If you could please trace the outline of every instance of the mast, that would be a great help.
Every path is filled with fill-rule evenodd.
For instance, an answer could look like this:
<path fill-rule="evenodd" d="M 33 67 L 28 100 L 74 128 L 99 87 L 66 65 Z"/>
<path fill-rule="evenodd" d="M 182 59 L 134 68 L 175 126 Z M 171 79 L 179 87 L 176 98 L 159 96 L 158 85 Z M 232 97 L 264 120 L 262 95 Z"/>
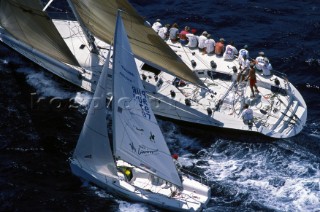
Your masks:
<path fill-rule="evenodd" d="M 114 93 L 113 94 L 112 99 L 113 97 L 112 104 L 112 123 L 113 121 L 112 127 L 113 137 L 113 141 L 114 143 L 116 138 L 115 117 L 115 109 L 117 106 L 115 102 Z M 118 22 L 116 22 L 114 34 L 113 43 L 113 57 L 114 58 L 118 57 L 116 56 L 117 52 L 117 47 L 116 42 L 117 44 L 118 35 L 117 37 L 118 32 L 117 28 L 119 27 L 117 23 Z M 112 71 L 112 89 L 114 92 L 115 86 L 115 79 L 114 81 L 115 73 L 115 62 L 113 58 L 113 60 Z M 117 21 L 121 14 L 121 10 L 118 10 L 117 13 Z M 113 151 L 115 154 L 116 150 L 116 145 L 113 145 Z"/>
<path fill-rule="evenodd" d="M 95 40 L 93 36 L 86 26 L 85 25 L 79 15 L 75 8 L 70 0 L 67 0 L 68 4 L 70 7 L 73 13 L 80 25 L 84 32 L 84 34 L 91 49 L 91 52 L 94 53 L 98 54 L 99 52 L 98 48 L 97 47 L 94 42 Z"/>

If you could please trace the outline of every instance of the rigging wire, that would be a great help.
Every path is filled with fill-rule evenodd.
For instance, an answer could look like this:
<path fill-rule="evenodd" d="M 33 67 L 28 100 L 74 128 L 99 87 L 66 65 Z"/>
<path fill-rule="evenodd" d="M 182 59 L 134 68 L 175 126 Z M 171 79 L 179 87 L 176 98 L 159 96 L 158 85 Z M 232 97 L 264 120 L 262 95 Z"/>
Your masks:
<path fill-rule="evenodd" d="M 294 113 L 294 109 L 290 106 L 292 105 L 286 105 L 283 101 L 283 99 L 282 101 L 280 96 L 279 98 L 279 94 L 275 93 L 274 92 L 273 96 L 277 97 L 278 101 L 284 106 L 287 111 L 289 111 L 292 115 L 290 116 L 283 112 L 280 112 L 284 115 L 282 117 L 286 116 L 290 118 L 291 119 L 297 118 L 297 120 L 300 120 L 298 116 Z M 290 94 L 288 94 L 287 97 L 288 103 L 289 101 L 291 102 L 292 95 Z M 261 81 L 261 80 L 259 76 L 256 77 Z M 269 103 L 270 104 L 271 104 L 269 100 L 265 98 Z M 262 97 L 266 96 L 261 93 L 264 96 Z M 291 120 L 286 120 L 289 121 Z"/>

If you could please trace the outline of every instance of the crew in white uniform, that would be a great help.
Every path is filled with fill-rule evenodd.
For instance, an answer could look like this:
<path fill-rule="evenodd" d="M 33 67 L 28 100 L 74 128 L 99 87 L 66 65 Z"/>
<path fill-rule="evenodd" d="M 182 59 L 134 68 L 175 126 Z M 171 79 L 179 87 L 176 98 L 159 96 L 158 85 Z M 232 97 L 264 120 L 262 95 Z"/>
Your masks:
<path fill-rule="evenodd" d="M 224 54 L 223 53 L 223 58 L 226 60 L 233 60 L 238 53 L 238 50 L 234 47 L 234 43 L 233 42 L 229 42 L 231 43 L 226 46 Z"/>
<path fill-rule="evenodd" d="M 197 37 L 194 33 L 188 32 L 190 33 L 186 34 L 186 36 L 188 39 L 188 44 L 187 44 L 189 48 L 196 48 L 198 45 L 198 35 Z"/>
<path fill-rule="evenodd" d="M 167 24 L 165 26 L 160 28 L 158 32 L 158 34 L 161 38 L 165 40 L 166 39 L 167 39 L 169 34 L 168 33 L 170 26 L 171 25 Z"/>
<path fill-rule="evenodd" d="M 207 40 L 205 42 L 205 52 L 208 54 L 213 54 L 214 52 L 215 43 L 214 39 L 212 39 L 210 34 L 207 35 Z"/>
<path fill-rule="evenodd" d="M 246 104 L 244 105 L 244 109 L 242 113 L 241 112 L 241 116 L 242 118 L 244 123 L 249 125 L 250 121 L 252 124 L 253 120 L 253 111 L 250 107 L 249 109 L 249 106 L 250 105 Z"/>
<path fill-rule="evenodd" d="M 249 57 L 248 46 L 246 45 L 245 44 L 243 48 L 239 50 L 239 53 L 238 58 L 240 62 L 240 58 L 241 60 L 245 54 L 248 59 Z"/>
<path fill-rule="evenodd" d="M 264 61 L 264 52 L 259 52 L 259 56 L 257 58 L 256 56 L 255 63 L 256 63 L 255 66 L 256 69 L 261 72 L 262 70 L 262 66 L 263 66 L 265 62 Z"/>
<path fill-rule="evenodd" d="M 204 51 L 205 49 L 204 50 L 205 46 L 205 42 L 207 39 L 207 33 L 208 35 L 207 31 L 205 31 L 202 33 L 203 34 L 199 36 L 198 41 L 198 47 L 200 51 Z"/>
<path fill-rule="evenodd" d="M 153 23 L 152 27 L 154 31 L 158 33 L 160 28 L 162 27 L 162 24 L 159 22 L 162 20 L 158 19 L 157 18 L 156 22 Z"/>
<path fill-rule="evenodd" d="M 265 57 L 264 60 L 264 65 L 260 68 L 262 68 L 263 75 L 267 76 L 271 75 L 272 66 L 268 59 L 268 58 Z"/>
<path fill-rule="evenodd" d="M 239 64 L 240 72 L 238 78 L 238 82 L 240 82 L 244 81 L 245 77 L 248 75 L 250 67 L 250 62 L 246 55 L 247 54 L 243 55 L 243 57 L 239 59 Z"/>

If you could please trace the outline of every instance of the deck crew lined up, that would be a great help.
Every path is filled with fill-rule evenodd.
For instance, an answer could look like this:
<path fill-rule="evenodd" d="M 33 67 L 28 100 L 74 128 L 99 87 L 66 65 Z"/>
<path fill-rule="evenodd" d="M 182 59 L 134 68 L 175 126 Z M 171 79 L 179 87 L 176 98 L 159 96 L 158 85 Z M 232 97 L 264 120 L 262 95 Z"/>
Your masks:
<path fill-rule="evenodd" d="M 166 40 L 170 39 L 172 43 L 180 42 L 184 46 L 188 47 L 191 49 L 198 48 L 202 54 L 213 55 L 215 54 L 218 57 L 222 57 L 226 60 L 230 60 L 231 61 L 238 57 L 240 68 L 240 72 L 242 76 L 238 81 L 243 81 L 246 76 L 248 76 L 249 70 L 249 66 L 248 62 L 255 64 L 255 68 L 256 72 L 260 73 L 265 76 L 271 76 L 272 66 L 268 58 L 264 56 L 264 52 L 259 52 L 259 56 L 254 59 L 249 57 L 248 44 L 238 51 L 232 40 L 225 47 L 225 39 L 221 37 L 217 43 L 207 31 L 203 31 L 199 36 L 195 34 L 197 30 L 193 29 L 186 25 L 180 33 L 178 23 L 174 23 L 170 28 L 170 24 L 166 24 L 164 27 L 160 22 L 160 19 L 157 19 L 155 23 L 151 26 L 158 34 L 162 39 Z M 244 55 L 247 57 L 244 59 Z"/>
<path fill-rule="evenodd" d="M 250 58 L 249 54 L 248 45 L 244 45 L 243 48 L 238 51 L 232 40 L 225 47 L 225 39 L 221 37 L 217 43 L 208 32 L 204 31 L 198 36 L 195 29 L 190 30 L 190 26 L 185 26 L 183 30 L 179 33 L 179 28 L 177 23 L 174 23 L 170 29 L 170 24 L 167 24 L 163 27 L 158 29 L 157 26 L 159 26 L 159 18 L 157 20 L 152 28 L 156 31 L 161 38 L 165 40 L 169 39 L 173 43 L 180 42 L 182 46 L 192 49 L 198 48 L 203 55 L 206 54 L 209 56 L 214 54 L 218 57 L 222 57 L 225 61 L 232 61 L 238 57 L 238 60 L 240 72 L 238 73 L 236 66 L 233 67 L 233 71 L 232 80 L 236 86 L 240 83 L 249 81 L 249 84 L 251 92 L 251 98 L 254 98 L 259 91 L 256 85 L 257 80 L 256 75 L 256 71 L 262 75 L 267 76 L 271 76 L 272 66 L 266 56 L 265 58 L 264 52 L 259 52 L 259 55 L 254 59 Z M 243 110 L 241 116 L 245 124 L 251 128 L 252 126 L 253 118 L 252 109 L 250 109 L 248 104 L 245 104 L 242 110 Z"/>

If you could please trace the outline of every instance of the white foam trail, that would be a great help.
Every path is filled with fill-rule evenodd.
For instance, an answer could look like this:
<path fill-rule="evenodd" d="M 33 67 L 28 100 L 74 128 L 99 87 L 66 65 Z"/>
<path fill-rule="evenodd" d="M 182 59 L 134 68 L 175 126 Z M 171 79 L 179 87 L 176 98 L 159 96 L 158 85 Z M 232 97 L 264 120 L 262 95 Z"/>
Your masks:
<path fill-rule="evenodd" d="M 140 203 L 134 203 L 136 204 L 129 203 L 125 201 L 119 200 L 116 201 L 119 203 L 119 211 L 124 212 L 148 212 L 149 210 L 144 204 Z"/>
<path fill-rule="evenodd" d="M 180 133 L 179 128 L 174 123 L 157 119 L 159 125 L 167 143 L 169 148 L 170 149 L 172 153 L 179 153 L 180 155 L 184 154 L 188 154 L 191 150 L 198 150 L 202 147 L 196 138 L 191 138 Z"/>
<path fill-rule="evenodd" d="M 312 58 L 308 59 L 305 61 L 305 62 L 309 64 L 309 65 L 316 64 L 320 65 L 320 59 Z"/>
<path fill-rule="evenodd" d="M 8 60 L 6 59 L 0 59 L 0 61 L 1 63 L 6 65 L 7 63 L 8 65 Z"/>
<path fill-rule="evenodd" d="M 87 92 L 77 92 L 74 98 L 74 101 L 78 104 L 82 106 L 88 107 L 90 103 L 93 96 L 91 93 Z"/>
<path fill-rule="evenodd" d="M 34 70 L 30 68 L 20 68 L 16 70 L 18 71 L 17 72 L 26 74 L 26 79 L 28 84 L 32 86 L 36 89 L 38 95 L 42 97 L 54 97 L 64 99 L 71 98 L 74 94 L 72 93 L 59 88 L 61 86 L 56 82 L 54 81 L 50 78 L 45 75 L 44 72 L 37 72 Z"/>
<path fill-rule="evenodd" d="M 101 198 L 109 199 L 114 197 L 113 196 L 107 193 L 106 192 L 106 191 L 89 183 L 88 181 L 84 180 L 82 182 L 82 187 L 88 188 L 94 192 L 95 194 L 96 195 L 100 197 Z"/>
<path fill-rule="evenodd" d="M 206 157 L 201 159 L 207 161 L 202 167 L 206 170 L 205 174 L 211 181 L 218 182 L 221 186 L 228 185 L 237 190 L 236 194 L 242 193 L 248 195 L 248 204 L 253 201 L 272 209 L 287 211 L 317 211 L 320 207 L 320 172 L 318 162 L 307 151 L 305 154 L 295 148 L 282 149 L 285 145 L 276 147 L 273 145 L 266 145 L 266 148 L 260 149 L 258 145 L 251 145 L 247 153 L 240 156 L 235 155 L 239 152 L 235 151 L 233 155 L 232 149 L 236 146 L 227 147 L 220 152 L 219 145 L 215 144 L 211 148 L 204 150 Z M 243 151 L 248 148 L 248 144 L 238 145 Z M 216 142 L 223 145 L 223 142 Z M 292 149 L 297 150 L 292 152 Z"/>
<path fill-rule="evenodd" d="M 62 99 L 68 99 L 72 100 L 79 105 L 85 107 L 83 108 L 88 108 L 89 105 L 92 98 L 92 94 L 88 92 L 85 91 L 81 92 L 75 92 L 77 93 L 67 91 L 62 88 L 60 84 L 53 80 L 49 77 L 43 72 L 38 72 L 33 69 L 29 68 L 19 68 L 16 72 L 23 73 L 27 76 L 26 77 L 27 83 L 36 89 L 36 94 L 40 97 L 50 97 Z"/>

